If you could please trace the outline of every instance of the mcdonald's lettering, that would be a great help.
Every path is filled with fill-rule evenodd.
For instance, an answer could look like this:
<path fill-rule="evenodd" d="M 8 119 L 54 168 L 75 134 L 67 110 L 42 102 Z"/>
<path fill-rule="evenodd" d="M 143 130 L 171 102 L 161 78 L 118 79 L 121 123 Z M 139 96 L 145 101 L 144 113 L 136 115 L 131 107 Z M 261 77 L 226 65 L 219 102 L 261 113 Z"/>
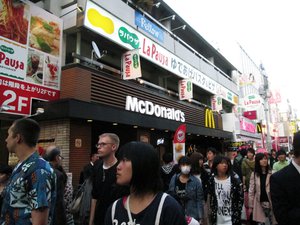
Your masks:
<path fill-rule="evenodd" d="M 213 114 L 213 111 L 212 110 L 207 108 L 206 110 L 205 108 L 205 127 L 214 128 L 215 128 L 215 122 Z"/>
<path fill-rule="evenodd" d="M 256 127 L 257 131 L 257 133 L 262 133 L 262 130 L 261 123 L 257 123 Z"/>

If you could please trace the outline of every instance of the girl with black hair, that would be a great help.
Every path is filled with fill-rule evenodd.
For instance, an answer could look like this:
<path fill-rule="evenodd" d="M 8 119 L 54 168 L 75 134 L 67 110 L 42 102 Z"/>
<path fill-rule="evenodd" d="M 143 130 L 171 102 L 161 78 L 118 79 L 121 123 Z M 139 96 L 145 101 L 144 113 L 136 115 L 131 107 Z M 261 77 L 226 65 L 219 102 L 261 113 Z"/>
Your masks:
<path fill-rule="evenodd" d="M 268 163 L 268 158 L 266 154 L 262 153 L 257 153 L 255 159 L 255 168 L 253 173 L 251 174 L 249 192 L 249 208 L 253 215 L 253 221 L 258 222 L 258 225 L 266 225 L 266 220 L 270 220 L 268 224 L 272 225 L 277 224 L 274 217 L 272 208 L 270 190 L 270 176 L 272 175 L 272 171 Z"/>
<path fill-rule="evenodd" d="M 210 224 L 213 225 L 221 224 L 224 225 L 241 225 L 241 214 L 243 202 L 243 193 L 241 180 L 239 179 L 238 175 L 232 172 L 230 158 L 220 155 L 215 157 L 212 166 L 212 172 L 211 176 L 209 180 L 208 193 L 208 198 L 210 209 L 209 208 Z"/>
<path fill-rule="evenodd" d="M 131 142 L 124 145 L 120 150 L 119 155 L 120 161 L 117 167 L 117 172 L 116 176 L 118 185 L 126 185 L 130 186 L 130 195 L 122 198 L 114 202 L 107 211 L 105 219 L 105 225 L 122 224 L 128 224 L 133 225 L 137 224 L 144 225 L 185 225 L 186 223 L 185 217 L 179 204 L 170 196 L 161 192 L 162 186 L 160 175 L 160 163 L 158 154 L 152 145 L 140 142 Z"/>

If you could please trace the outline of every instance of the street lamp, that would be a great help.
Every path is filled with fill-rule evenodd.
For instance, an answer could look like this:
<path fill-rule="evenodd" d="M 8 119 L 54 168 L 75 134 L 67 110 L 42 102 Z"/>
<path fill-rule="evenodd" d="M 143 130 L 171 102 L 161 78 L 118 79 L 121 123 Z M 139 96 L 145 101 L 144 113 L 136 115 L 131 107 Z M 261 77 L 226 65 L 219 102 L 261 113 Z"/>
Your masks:
<path fill-rule="evenodd" d="M 259 87 L 259 94 L 262 98 L 264 101 L 263 105 L 264 109 L 266 124 L 267 133 L 266 142 L 266 146 L 268 151 L 270 152 L 272 148 L 271 138 L 270 134 L 269 121 L 269 113 L 268 115 L 269 107 L 268 100 L 270 97 L 268 81 L 268 78 L 265 72 L 265 70 L 263 66 L 261 64 L 260 69 L 260 71 L 263 76 L 264 82 L 264 84 L 263 85 Z"/>

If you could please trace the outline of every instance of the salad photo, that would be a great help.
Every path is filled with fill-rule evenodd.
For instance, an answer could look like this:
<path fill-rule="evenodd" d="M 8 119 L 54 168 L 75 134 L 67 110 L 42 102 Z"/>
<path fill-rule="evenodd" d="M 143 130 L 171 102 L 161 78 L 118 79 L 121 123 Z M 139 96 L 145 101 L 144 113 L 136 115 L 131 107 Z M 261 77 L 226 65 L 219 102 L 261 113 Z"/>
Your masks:
<path fill-rule="evenodd" d="M 59 55 L 60 43 L 60 37 L 61 31 L 58 23 L 51 21 L 50 22 L 38 16 L 33 16 L 31 17 L 30 26 L 30 38 L 29 43 L 30 47 L 31 47 L 52 55 L 57 56 Z"/>

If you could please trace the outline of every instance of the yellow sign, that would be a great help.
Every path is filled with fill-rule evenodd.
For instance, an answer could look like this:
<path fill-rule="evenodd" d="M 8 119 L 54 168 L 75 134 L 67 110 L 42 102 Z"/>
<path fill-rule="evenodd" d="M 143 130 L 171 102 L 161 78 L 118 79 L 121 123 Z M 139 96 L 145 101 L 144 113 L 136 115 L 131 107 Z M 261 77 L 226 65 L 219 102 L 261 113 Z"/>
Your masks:
<path fill-rule="evenodd" d="M 214 128 L 215 128 L 215 122 L 213 112 L 211 109 L 207 108 L 205 110 L 205 127 Z"/>
<path fill-rule="evenodd" d="M 257 123 L 256 127 L 257 131 L 257 133 L 262 133 L 262 130 L 261 123 Z"/>

